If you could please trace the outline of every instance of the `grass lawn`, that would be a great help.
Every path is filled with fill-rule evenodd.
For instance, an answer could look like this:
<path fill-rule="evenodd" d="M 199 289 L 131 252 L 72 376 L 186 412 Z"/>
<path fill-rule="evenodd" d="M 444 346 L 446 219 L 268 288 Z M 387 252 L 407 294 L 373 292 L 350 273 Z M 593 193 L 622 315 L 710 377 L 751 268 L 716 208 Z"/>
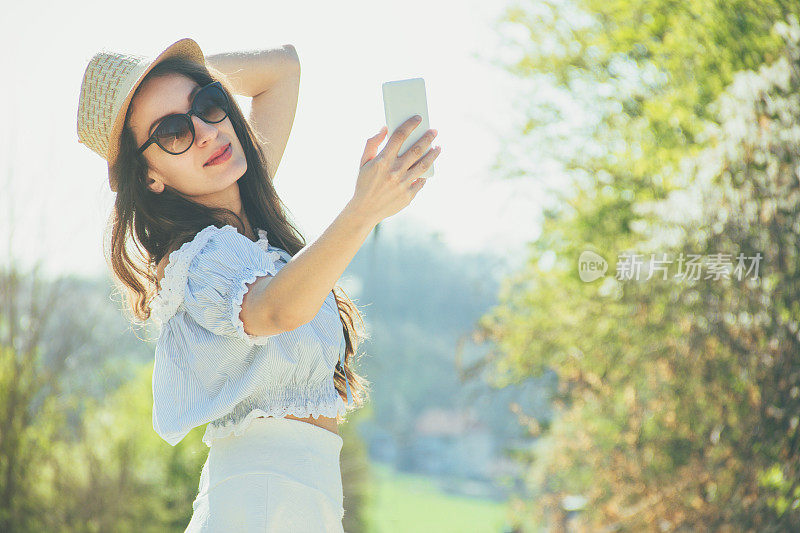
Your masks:
<path fill-rule="evenodd" d="M 375 475 L 376 491 L 369 512 L 373 529 L 371 533 L 415 532 L 460 533 L 466 532 L 475 533 L 486 532 L 499 533 L 503 531 L 506 523 L 506 504 L 470 497 L 449 495 L 441 492 L 435 482 L 424 476 L 395 472 L 391 467 L 378 463 L 372 463 L 371 468 Z"/>

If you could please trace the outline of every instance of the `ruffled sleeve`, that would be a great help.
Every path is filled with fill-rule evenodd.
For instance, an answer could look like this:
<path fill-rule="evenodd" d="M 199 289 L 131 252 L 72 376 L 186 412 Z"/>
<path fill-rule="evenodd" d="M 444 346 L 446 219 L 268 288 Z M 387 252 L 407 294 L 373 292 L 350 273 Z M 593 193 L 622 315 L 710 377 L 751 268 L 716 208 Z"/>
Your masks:
<path fill-rule="evenodd" d="M 244 295 L 248 289 L 248 284 L 265 275 L 274 276 L 278 270 L 276 263 L 281 257 L 277 251 L 267 251 L 229 225 L 219 228 L 212 225 L 199 232 L 195 238 L 170 254 L 161 289 L 151 306 L 152 315 L 163 324 L 182 306 L 190 317 L 201 326 L 215 335 L 242 340 L 251 345 L 265 344 L 273 335 L 256 336 L 246 333 L 240 315 Z"/>

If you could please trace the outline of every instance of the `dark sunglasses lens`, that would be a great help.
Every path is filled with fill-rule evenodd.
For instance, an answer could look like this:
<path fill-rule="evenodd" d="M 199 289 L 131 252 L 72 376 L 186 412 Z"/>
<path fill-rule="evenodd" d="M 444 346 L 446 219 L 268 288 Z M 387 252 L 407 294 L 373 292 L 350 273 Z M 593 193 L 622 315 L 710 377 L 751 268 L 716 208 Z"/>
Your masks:
<path fill-rule="evenodd" d="M 183 152 L 191 145 L 193 138 L 190 124 L 185 116 L 173 116 L 167 118 L 160 123 L 155 133 L 158 144 L 170 153 L 177 154 Z"/>
<path fill-rule="evenodd" d="M 209 86 L 198 92 L 195 98 L 194 104 L 198 115 L 205 121 L 211 123 L 216 123 L 222 121 L 228 115 L 228 108 L 226 95 L 219 87 L 213 86 Z"/>

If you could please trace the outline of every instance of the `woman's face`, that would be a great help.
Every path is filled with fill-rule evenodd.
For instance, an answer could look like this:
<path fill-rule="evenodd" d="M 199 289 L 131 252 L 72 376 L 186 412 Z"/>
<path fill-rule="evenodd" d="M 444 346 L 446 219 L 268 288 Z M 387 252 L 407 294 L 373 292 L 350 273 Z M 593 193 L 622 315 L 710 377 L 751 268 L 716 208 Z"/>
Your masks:
<path fill-rule="evenodd" d="M 247 161 L 229 116 L 217 124 L 209 124 L 192 114 L 195 136 L 192 146 L 182 154 L 177 155 L 169 154 L 154 142 L 142 153 L 148 163 L 147 185 L 154 193 L 161 193 L 166 184 L 187 196 L 206 196 L 223 191 L 234 185 L 247 169 Z M 191 108 L 191 98 L 200 86 L 193 80 L 180 74 L 171 74 L 148 80 L 139 87 L 139 91 L 131 101 L 130 127 L 132 128 L 137 147 L 143 146 L 162 117 L 173 113 L 188 113 Z M 211 156 L 230 144 L 232 152 L 229 160 L 213 165 L 205 165 Z"/>

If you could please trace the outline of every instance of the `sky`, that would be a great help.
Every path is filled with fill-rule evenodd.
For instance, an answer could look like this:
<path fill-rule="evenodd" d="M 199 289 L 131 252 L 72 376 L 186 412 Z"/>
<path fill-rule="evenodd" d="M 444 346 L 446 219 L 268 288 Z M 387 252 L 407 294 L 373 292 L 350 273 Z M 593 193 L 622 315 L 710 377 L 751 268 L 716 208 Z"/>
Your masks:
<path fill-rule="evenodd" d="M 15 2 L 7 5 L 0 27 L 0 66 L 12 82 L 0 85 L 1 101 L 11 102 L 0 131 L 0 236 L 0 259 L 28 266 L 40 261 L 43 275 L 104 275 L 108 269 L 102 252 L 102 237 L 115 197 L 108 187 L 106 161 L 77 141 L 76 120 L 79 92 L 84 70 L 92 56 L 102 48 L 153 56 L 182 37 L 193 37 L 207 55 L 228 51 L 276 48 L 289 42 L 297 49 L 302 69 L 298 107 L 291 135 L 275 180 L 276 189 L 309 244 L 321 234 L 352 197 L 365 142 L 385 124 L 381 88 L 384 81 L 417 77 L 425 78 L 430 126 L 440 132 L 434 142 L 443 148 L 434 165 L 435 173 L 407 208 L 382 222 L 382 236 L 409 232 L 437 233 L 445 245 L 457 251 L 491 251 L 517 263 L 523 256 L 524 244 L 538 236 L 538 214 L 541 209 L 541 184 L 534 179 L 505 180 L 492 168 L 504 145 L 519 129 L 520 113 L 514 109 L 522 89 L 518 80 L 493 63 L 502 55 L 495 22 L 507 4 L 472 0 L 457 1 L 243 2 L 155 2 L 146 0 L 133 3 L 87 2 Z M 236 97 L 247 116 L 250 98 Z"/>

